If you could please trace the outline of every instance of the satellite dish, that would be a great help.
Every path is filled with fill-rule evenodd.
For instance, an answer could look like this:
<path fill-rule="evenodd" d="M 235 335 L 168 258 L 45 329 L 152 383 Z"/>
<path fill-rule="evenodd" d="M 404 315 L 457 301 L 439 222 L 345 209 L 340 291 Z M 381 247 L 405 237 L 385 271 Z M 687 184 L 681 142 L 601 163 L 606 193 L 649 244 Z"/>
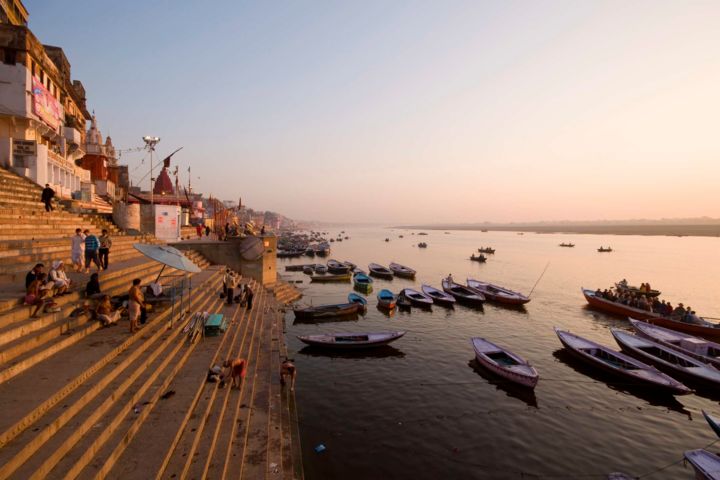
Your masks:
<path fill-rule="evenodd" d="M 241 257 L 245 260 L 249 261 L 253 261 L 257 260 L 261 258 L 263 254 L 265 249 L 263 243 L 261 239 L 257 237 L 245 237 L 240 243 L 239 248 Z"/>

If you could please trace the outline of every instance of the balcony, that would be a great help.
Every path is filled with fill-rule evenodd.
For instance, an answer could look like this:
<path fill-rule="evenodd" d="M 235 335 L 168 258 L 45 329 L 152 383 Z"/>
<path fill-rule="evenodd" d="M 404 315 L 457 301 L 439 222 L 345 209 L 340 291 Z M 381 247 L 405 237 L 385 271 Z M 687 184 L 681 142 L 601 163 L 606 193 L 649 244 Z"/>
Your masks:
<path fill-rule="evenodd" d="M 80 132 L 76 128 L 64 126 L 62 128 L 63 135 L 69 144 L 73 144 L 80 145 L 82 144 L 82 137 Z"/>

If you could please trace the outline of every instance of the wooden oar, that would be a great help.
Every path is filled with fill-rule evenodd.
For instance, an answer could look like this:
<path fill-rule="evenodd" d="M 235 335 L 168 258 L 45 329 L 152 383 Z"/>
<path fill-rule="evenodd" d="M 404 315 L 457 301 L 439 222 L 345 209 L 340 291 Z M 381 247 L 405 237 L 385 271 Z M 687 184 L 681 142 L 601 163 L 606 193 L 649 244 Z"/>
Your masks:
<path fill-rule="evenodd" d="M 533 287 L 527 296 L 528 296 L 529 299 L 534 290 L 543 276 L 549 266 L 549 263 L 551 262 L 548 262 L 545 267 L 538 279 L 535 283 Z"/>

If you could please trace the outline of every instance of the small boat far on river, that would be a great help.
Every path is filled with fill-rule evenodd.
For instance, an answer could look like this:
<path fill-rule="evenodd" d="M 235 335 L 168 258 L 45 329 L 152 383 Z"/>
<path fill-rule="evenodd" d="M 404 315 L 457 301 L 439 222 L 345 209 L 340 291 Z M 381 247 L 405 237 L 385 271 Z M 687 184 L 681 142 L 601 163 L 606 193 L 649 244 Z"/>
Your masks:
<path fill-rule="evenodd" d="M 481 254 L 476 256 L 474 253 L 473 253 L 470 258 L 471 261 L 475 261 L 483 263 L 487 261 L 487 257 Z"/>
<path fill-rule="evenodd" d="M 496 249 L 489 247 L 480 247 L 482 248 L 478 248 L 478 252 L 481 253 L 491 254 L 495 254 Z"/>
<path fill-rule="evenodd" d="M 609 373 L 629 379 L 635 382 L 648 384 L 679 395 L 689 394 L 693 391 L 673 378 L 661 372 L 654 367 L 646 364 L 634 358 L 605 346 L 560 329 L 556 327 L 554 329 L 563 346 L 572 354 L 579 359 Z"/>
<path fill-rule="evenodd" d="M 395 276 L 411 279 L 415 277 L 416 273 L 414 269 L 408 267 L 394 262 L 389 263 L 389 268 Z"/>
<path fill-rule="evenodd" d="M 449 307 L 453 307 L 456 302 L 455 297 L 443 291 L 429 285 L 423 284 L 421 288 L 423 293 L 432 298 L 434 303 L 444 306 Z"/>
<path fill-rule="evenodd" d="M 468 305 L 481 307 L 485 300 L 486 300 L 483 294 L 475 291 L 465 286 L 456 283 L 447 278 L 442 280 L 442 287 L 445 292 L 453 296 L 457 301 Z"/>
<path fill-rule="evenodd" d="M 389 280 L 393 280 L 393 272 L 389 269 L 381 265 L 374 263 L 369 263 L 368 267 L 370 275 Z"/>
<path fill-rule="evenodd" d="M 611 247 L 607 247 L 607 248 L 601 246 L 601 247 L 597 249 L 597 251 L 602 253 L 607 252 L 611 252 L 613 251 Z"/>
<path fill-rule="evenodd" d="M 563 243 L 559 244 L 560 247 L 564 247 L 571 248 L 575 247 L 575 244 L 571 243 Z"/>
<path fill-rule="evenodd" d="M 522 294 L 497 285 L 472 279 L 467 279 L 467 286 L 472 289 L 484 295 L 488 301 L 511 305 L 522 305 L 529 302 L 530 298 Z"/>
<path fill-rule="evenodd" d="M 539 376 L 537 371 L 524 359 L 508 350 L 480 337 L 473 337 L 471 340 L 477 361 L 486 368 L 498 375 L 517 384 L 534 389 L 538 381 Z"/>
<path fill-rule="evenodd" d="M 356 349 L 377 347 L 386 345 L 402 337 L 406 333 L 403 331 L 393 331 L 389 332 L 363 333 L 335 333 L 299 336 L 297 338 L 308 345 L 328 348 L 341 349 Z"/>

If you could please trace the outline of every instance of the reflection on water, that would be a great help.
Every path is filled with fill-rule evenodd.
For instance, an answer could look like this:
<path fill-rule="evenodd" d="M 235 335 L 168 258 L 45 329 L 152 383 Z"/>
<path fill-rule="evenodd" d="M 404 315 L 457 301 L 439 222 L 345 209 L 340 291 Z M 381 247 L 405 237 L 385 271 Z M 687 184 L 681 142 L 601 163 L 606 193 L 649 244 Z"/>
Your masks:
<path fill-rule="evenodd" d="M 319 357 L 354 359 L 368 359 L 377 358 L 402 357 L 406 356 L 403 352 L 392 346 L 385 345 L 380 347 L 361 349 L 347 350 L 331 349 L 323 348 L 316 346 L 307 346 L 300 350 L 297 354 Z"/>
<path fill-rule="evenodd" d="M 387 288 L 397 294 L 404 288 L 420 289 L 422 284 L 438 285 L 449 272 L 457 279 L 473 278 L 491 282 L 528 294 L 548 262 L 548 268 L 523 311 L 486 303 L 484 311 L 466 307 L 399 310 L 390 318 L 376 308 L 375 293 L 368 295 L 368 313 L 363 317 L 306 323 L 294 322 L 291 310 L 286 316 L 286 339 L 290 356 L 295 355 L 299 374 L 296 389 L 306 479 L 474 479 L 519 478 L 521 473 L 569 478 L 620 470 L 639 475 L 681 459 L 684 450 L 699 448 L 713 440 L 713 435 L 699 414 L 701 408 L 720 414 L 719 403 L 698 395 L 671 397 L 628 386 L 555 353 L 560 346 L 553 325 L 609 346 L 614 345 L 610 327 L 630 328 L 625 320 L 587 309 L 580 287 L 605 288 L 624 277 L 633 284 L 648 282 L 662 291 L 665 299 L 692 305 L 699 314 L 720 318 L 717 294 L 720 289 L 720 238 L 516 234 L 512 232 L 433 232 L 419 238 L 403 230 L 344 228 L 352 240 L 334 244 L 330 258 L 348 259 L 364 268 L 370 261 L 386 265 L 393 261 L 417 269 L 417 280 L 374 280 L 374 292 Z M 499 343 L 529 360 L 541 375 L 532 399 L 468 366 L 473 351 L 468 339 L 477 335 Z M 367 352 L 332 354 L 308 352 L 295 335 L 390 330 L 408 331 L 385 356 Z M 344 303 L 352 285 L 311 284 L 303 273 L 288 272 L 286 277 L 301 281 L 305 304 Z M 651 476 L 651 480 L 692 478 L 692 472 L 677 464 Z M 480 246 L 493 246 L 497 251 L 483 265 L 467 259 Z M 302 258 L 277 261 L 281 273 L 286 265 L 310 262 Z M 613 253 L 596 253 L 601 244 L 613 246 Z M 328 449 L 319 456 L 312 447 L 323 442 Z M 429 244 L 427 250 L 411 246 L 421 239 Z M 562 241 L 576 244 L 572 249 L 557 247 Z"/>
<path fill-rule="evenodd" d="M 298 324 L 317 324 L 328 323 L 351 322 L 355 322 L 360 319 L 360 315 L 356 313 L 352 314 L 346 315 L 341 315 L 333 317 L 321 318 L 295 318 L 293 323 Z"/>
<path fill-rule="evenodd" d="M 530 407 L 538 408 L 537 398 L 533 389 L 523 387 L 495 374 L 482 366 L 475 358 L 468 362 L 468 366 L 476 373 L 498 389 L 504 391 L 508 397 L 519 399 Z"/>

